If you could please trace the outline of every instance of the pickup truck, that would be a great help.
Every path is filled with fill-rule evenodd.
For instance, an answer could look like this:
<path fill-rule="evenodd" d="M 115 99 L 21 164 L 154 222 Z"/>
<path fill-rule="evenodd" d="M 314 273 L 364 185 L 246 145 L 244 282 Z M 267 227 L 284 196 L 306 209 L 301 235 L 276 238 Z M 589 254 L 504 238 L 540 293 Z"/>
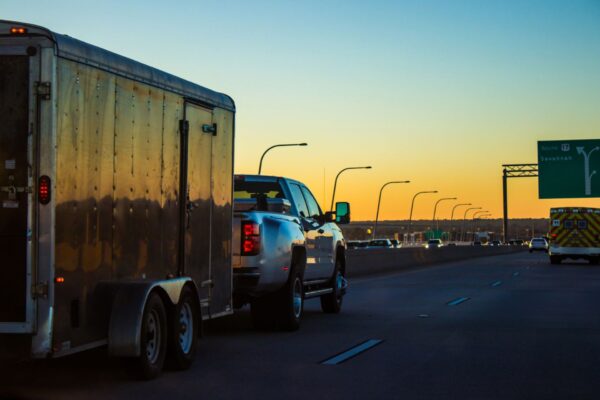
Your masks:
<path fill-rule="evenodd" d="M 258 328 L 273 327 L 291 331 L 299 328 L 305 299 L 320 297 L 323 312 L 339 314 L 348 283 L 345 278 L 346 266 L 346 242 L 340 229 L 336 223 L 348 223 L 350 219 L 350 205 L 345 202 L 336 203 L 336 212 L 323 212 L 308 187 L 302 183 L 288 178 L 258 175 L 236 175 L 234 182 L 233 263 L 233 305 L 237 308 L 250 303 L 253 324 Z"/>

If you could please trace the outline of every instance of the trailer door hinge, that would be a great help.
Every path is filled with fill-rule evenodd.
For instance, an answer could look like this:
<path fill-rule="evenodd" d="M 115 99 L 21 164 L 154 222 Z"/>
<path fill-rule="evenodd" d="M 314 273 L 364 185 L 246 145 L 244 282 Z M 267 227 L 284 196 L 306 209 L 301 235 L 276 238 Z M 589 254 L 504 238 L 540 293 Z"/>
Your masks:
<path fill-rule="evenodd" d="M 31 291 L 32 298 L 46 298 L 48 295 L 48 282 L 40 282 L 38 283 L 32 284 Z"/>
<path fill-rule="evenodd" d="M 51 96 L 51 82 L 44 82 L 36 81 L 35 84 L 36 92 L 38 96 L 42 99 L 46 100 L 50 100 Z"/>

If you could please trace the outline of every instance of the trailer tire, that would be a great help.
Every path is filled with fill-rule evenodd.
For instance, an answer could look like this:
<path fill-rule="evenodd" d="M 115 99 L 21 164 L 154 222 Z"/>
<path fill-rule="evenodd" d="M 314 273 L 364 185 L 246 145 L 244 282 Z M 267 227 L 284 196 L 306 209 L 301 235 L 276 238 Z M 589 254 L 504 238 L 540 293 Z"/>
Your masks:
<path fill-rule="evenodd" d="M 304 301 L 303 278 L 302 274 L 297 265 L 294 265 L 291 270 L 289 278 L 286 284 L 277 295 L 276 302 L 278 319 L 277 321 L 280 328 L 287 331 L 295 331 L 299 329 L 301 319 L 303 312 Z"/>
<path fill-rule="evenodd" d="M 136 359 L 137 366 L 136 371 L 139 375 L 141 379 L 148 380 L 156 378 L 162 371 L 167 350 L 167 340 L 168 336 L 167 327 L 167 316 L 164 304 L 160 296 L 153 291 L 149 296 L 144 307 L 140 335 L 140 355 Z"/>
<path fill-rule="evenodd" d="M 320 297 L 322 311 L 326 313 L 331 313 L 336 314 L 340 312 L 342 307 L 343 297 L 342 288 L 344 276 L 342 272 L 341 263 L 338 257 L 336 262 L 333 275 L 330 284 L 333 290 L 333 292 Z"/>
<path fill-rule="evenodd" d="M 167 361 L 169 367 L 178 370 L 184 370 L 189 368 L 195 359 L 197 343 L 200 329 L 200 310 L 198 304 L 197 297 L 193 290 L 188 286 L 184 286 L 181 292 L 179 302 L 173 309 L 173 314 L 170 322 L 168 354 Z"/>
<path fill-rule="evenodd" d="M 555 256 L 551 255 L 550 258 L 550 263 L 554 265 L 560 264 L 562 260 L 561 259 L 559 256 Z"/>

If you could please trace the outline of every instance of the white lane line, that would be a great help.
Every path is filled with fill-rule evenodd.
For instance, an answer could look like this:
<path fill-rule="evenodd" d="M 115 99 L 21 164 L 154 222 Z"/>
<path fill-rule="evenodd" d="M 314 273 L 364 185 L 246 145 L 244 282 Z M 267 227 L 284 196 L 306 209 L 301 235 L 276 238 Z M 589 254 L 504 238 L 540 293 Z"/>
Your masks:
<path fill-rule="evenodd" d="M 491 286 L 493 287 L 497 287 L 501 285 L 502 283 L 502 281 L 496 281 L 492 283 Z"/>
<path fill-rule="evenodd" d="M 383 340 L 377 339 L 369 339 L 337 355 L 325 360 L 320 363 L 326 365 L 336 365 L 346 361 L 376 346 L 383 342 Z"/>
<path fill-rule="evenodd" d="M 461 297 L 456 299 L 455 299 L 447 303 L 448 306 L 454 306 L 462 303 L 471 299 L 468 297 Z"/>

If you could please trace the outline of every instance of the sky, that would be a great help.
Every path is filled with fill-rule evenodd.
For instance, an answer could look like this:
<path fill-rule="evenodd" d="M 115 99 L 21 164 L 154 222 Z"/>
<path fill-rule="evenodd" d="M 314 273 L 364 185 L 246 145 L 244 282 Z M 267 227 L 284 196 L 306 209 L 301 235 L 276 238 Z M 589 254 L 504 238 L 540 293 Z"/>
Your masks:
<path fill-rule="evenodd" d="M 273 144 L 307 142 L 307 147 L 275 148 L 264 157 L 263 173 L 294 178 L 307 183 L 325 210 L 329 207 L 335 176 L 344 167 L 371 165 L 373 169 L 346 171 L 339 177 L 336 200 L 351 202 L 353 220 L 374 220 L 379 190 L 386 181 L 411 180 L 410 184 L 388 186 L 384 191 L 379 219 L 407 219 L 414 193 L 436 189 L 438 193 L 416 197 L 413 219 L 430 219 L 437 199 L 456 196 L 458 200 L 439 203 L 438 218 L 449 218 L 453 204 L 470 203 L 490 212 L 492 218 L 502 217 L 502 163 L 537 163 L 537 140 L 600 139 L 600 1 L 491 1 L 466 0 L 446 1 L 181 1 L 177 2 L 127 1 L 0 0 L 0 18 L 37 24 L 124 55 L 231 96 L 237 104 L 235 173 L 256 174 L 261 153 Z M 537 178 L 509 180 L 509 216 L 514 218 L 547 217 L 550 206 L 600 206 L 600 199 L 538 200 Z"/>

